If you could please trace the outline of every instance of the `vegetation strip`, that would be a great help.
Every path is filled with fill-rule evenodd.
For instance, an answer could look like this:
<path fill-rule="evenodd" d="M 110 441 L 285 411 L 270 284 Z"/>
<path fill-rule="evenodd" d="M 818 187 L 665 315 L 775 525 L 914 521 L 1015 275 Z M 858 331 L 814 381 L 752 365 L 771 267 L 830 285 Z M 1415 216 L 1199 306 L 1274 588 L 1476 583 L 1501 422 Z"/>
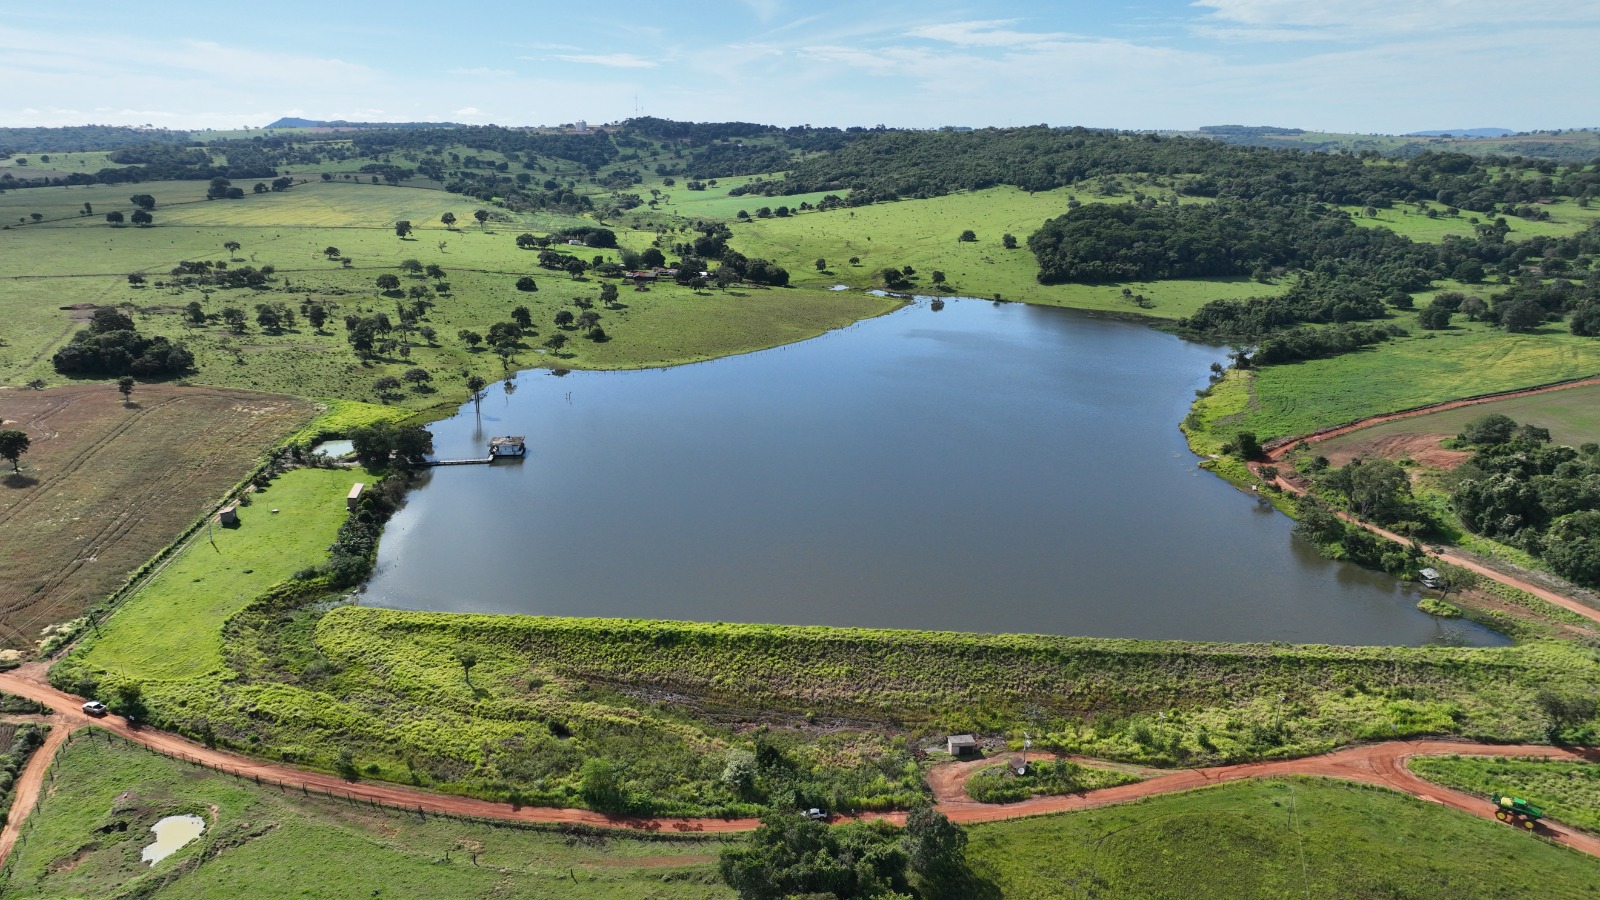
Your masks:
<path fill-rule="evenodd" d="M 1484 800 L 1428 784 L 1405 769 L 1405 759 L 1418 755 L 1491 754 L 1534 755 L 1580 761 L 1596 758 L 1583 751 L 1533 745 L 1507 746 L 1424 740 L 1415 742 L 1397 741 L 1346 749 L 1316 757 L 1185 770 L 1087 794 L 1043 797 L 999 806 L 972 803 L 958 808 L 941 800 L 937 807 L 957 823 L 986 822 L 1089 808 L 1249 778 L 1307 774 L 1379 785 L 1485 818 L 1493 818 L 1493 808 Z M 573 809 L 521 808 L 469 798 L 449 797 L 398 786 L 347 781 L 332 776 L 258 762 L 236 754 L 203 747 L 176 736 L 108 719 L 94 723 L 126 739 L 164 754 L 263 783 L 400 808 L 479 819 L 524 822 L 569 823 L 634 830 L 711 833 L 755 830 L 759 823 L 755 819 L 633 818 Z M 58 709 L 60 742 L 73 730 L 91 724 L 88 716 L 78 711 L 78 699 L 11 672 L 0 674 L 0 688 Z M 1600 857 L 1600 838 L 1550 825 L 1544 832 L 1548 838 L 1585 853 Z M 862 819 L 904 823 L 905 813 L 869 814 Z"/>

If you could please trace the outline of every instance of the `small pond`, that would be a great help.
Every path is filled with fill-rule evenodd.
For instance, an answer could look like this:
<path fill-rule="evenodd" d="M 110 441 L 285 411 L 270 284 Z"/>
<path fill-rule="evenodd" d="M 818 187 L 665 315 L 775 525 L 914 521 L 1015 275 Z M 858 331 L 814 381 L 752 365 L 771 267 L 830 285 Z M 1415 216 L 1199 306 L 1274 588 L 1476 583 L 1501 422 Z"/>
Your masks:
<path fill-rule="evenodd" d="M 333 458 L 337 458 L 353 454 L 353 443 L 348 440 L 331 440 L 319 443 L 311 448 L 311 453 L 323 455 Z"/>
<path fill-rule="evenodd" d="M 363 603 L 413 609 L 1185 639 L 1369 644 L 1504 643 L 1502 636 L 1468 622 L 1435 620 L 1414 608 L 1421 594 L 1388 576 L 1324 559 L 1290 533 L 1291 520 L 1199 468 L 1177 426 L 1225 348 L 1189 342 L 1140 324 L 1065 310 L 948 297 L 939 311 L 928 301 L 794 345 L 690 366 L 627 372 L 522 373 L 511 391 L 495 385 L 481 405 L 432 426 L 440 458 L 482 456 L 491 435 L 527 435 L 525 460 L 431 470 L 387 529 Z"/>
<path fill-rule="evenodd" d="M 198 815 L 176 815 L 162 818 L 150 828 L 155 837 L 155 841 L 142 849 L 141 860 L 153 866 L 160 861 L 199 837 L 203 833 L 205 821 Z"/>

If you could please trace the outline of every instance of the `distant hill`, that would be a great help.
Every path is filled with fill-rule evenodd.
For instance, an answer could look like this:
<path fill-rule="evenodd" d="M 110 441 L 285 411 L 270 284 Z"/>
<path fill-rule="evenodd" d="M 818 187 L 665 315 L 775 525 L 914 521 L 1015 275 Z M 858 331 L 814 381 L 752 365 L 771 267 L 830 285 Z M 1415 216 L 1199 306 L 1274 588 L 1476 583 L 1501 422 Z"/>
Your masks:
<path fill-rule="evenodd" d="M 424 129 L 465 127 L 461 123 L 443 122 L 354 122 L 343 120 L 312 120 L 295 117 L 284 117 L 264 127 L 264 129 L 308 128 L 367 129 Z"/>
<path fill-rule="evenodd" d="M 1440 137 L 1444 136 L 1463 137 L 1505 137 L 1515 133 L 1512 129 L 1489 127 L 1487 128 L 1452 129 L 1418 131 L 1407 133 L 1404 137 Z"/>

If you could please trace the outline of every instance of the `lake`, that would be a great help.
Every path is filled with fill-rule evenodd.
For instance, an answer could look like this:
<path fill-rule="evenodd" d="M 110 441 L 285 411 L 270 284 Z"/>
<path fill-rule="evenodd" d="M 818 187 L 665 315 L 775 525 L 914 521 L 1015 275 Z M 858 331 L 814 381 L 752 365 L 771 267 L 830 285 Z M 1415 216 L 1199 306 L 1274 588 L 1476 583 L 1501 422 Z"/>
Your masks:
<path fill-rule="evenodd" d="M 1499 634 L 1471 623 L 1438 620 L 1414 609 L 1421 594 L 1386 575 L 1323 559 L 1290 533 L 1290 519 L 1200 469 L 1177 426 L 1225 348 L 1189 342 L 1141 324 L 1066 310 L 953 298 L 938 312 L 926 301 L 795 345 L 660 371 L 520 373 L 512 390 L 493 386 L 481 405 L 432 426 L 439 458 L 482 456 L 491 435 L 526 435 L 526 459 L 431 470 L 387 527 L 363 604 L 425 610 L 676 619 L 1174 639 L 1359 644 L 1506 643 Z"/>

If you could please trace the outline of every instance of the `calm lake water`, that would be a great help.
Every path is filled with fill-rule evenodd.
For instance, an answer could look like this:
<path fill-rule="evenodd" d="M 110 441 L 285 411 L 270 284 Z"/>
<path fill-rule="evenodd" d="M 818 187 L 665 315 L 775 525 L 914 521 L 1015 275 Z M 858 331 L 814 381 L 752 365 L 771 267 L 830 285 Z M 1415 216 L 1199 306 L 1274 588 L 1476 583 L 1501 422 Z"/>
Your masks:
<path fill-rule="evenodd" d="M 1325 560 L 1290 534 L 1290 520 L 1198 468 L 1177 426 L 1223 348 L 1192 343 L 1141 325 L 1069 311 L 964 299 L 935 312 L 927 302 L 778 350 L 662 370 L 520 374 L 510 394 L 497 385 L 481 405 L 431 427 L 442 458 L 482 456 L 490 435 L 527 435 L 526 460 L 434 469 L 387 528 L 363 603 L 411 609 L 1184 639 L 1383 644 L 1504 643 L 1500 635 L 1469 623 L 1439 621 L 1414 609 L 1419 595 L 1390 577 Z"/>

